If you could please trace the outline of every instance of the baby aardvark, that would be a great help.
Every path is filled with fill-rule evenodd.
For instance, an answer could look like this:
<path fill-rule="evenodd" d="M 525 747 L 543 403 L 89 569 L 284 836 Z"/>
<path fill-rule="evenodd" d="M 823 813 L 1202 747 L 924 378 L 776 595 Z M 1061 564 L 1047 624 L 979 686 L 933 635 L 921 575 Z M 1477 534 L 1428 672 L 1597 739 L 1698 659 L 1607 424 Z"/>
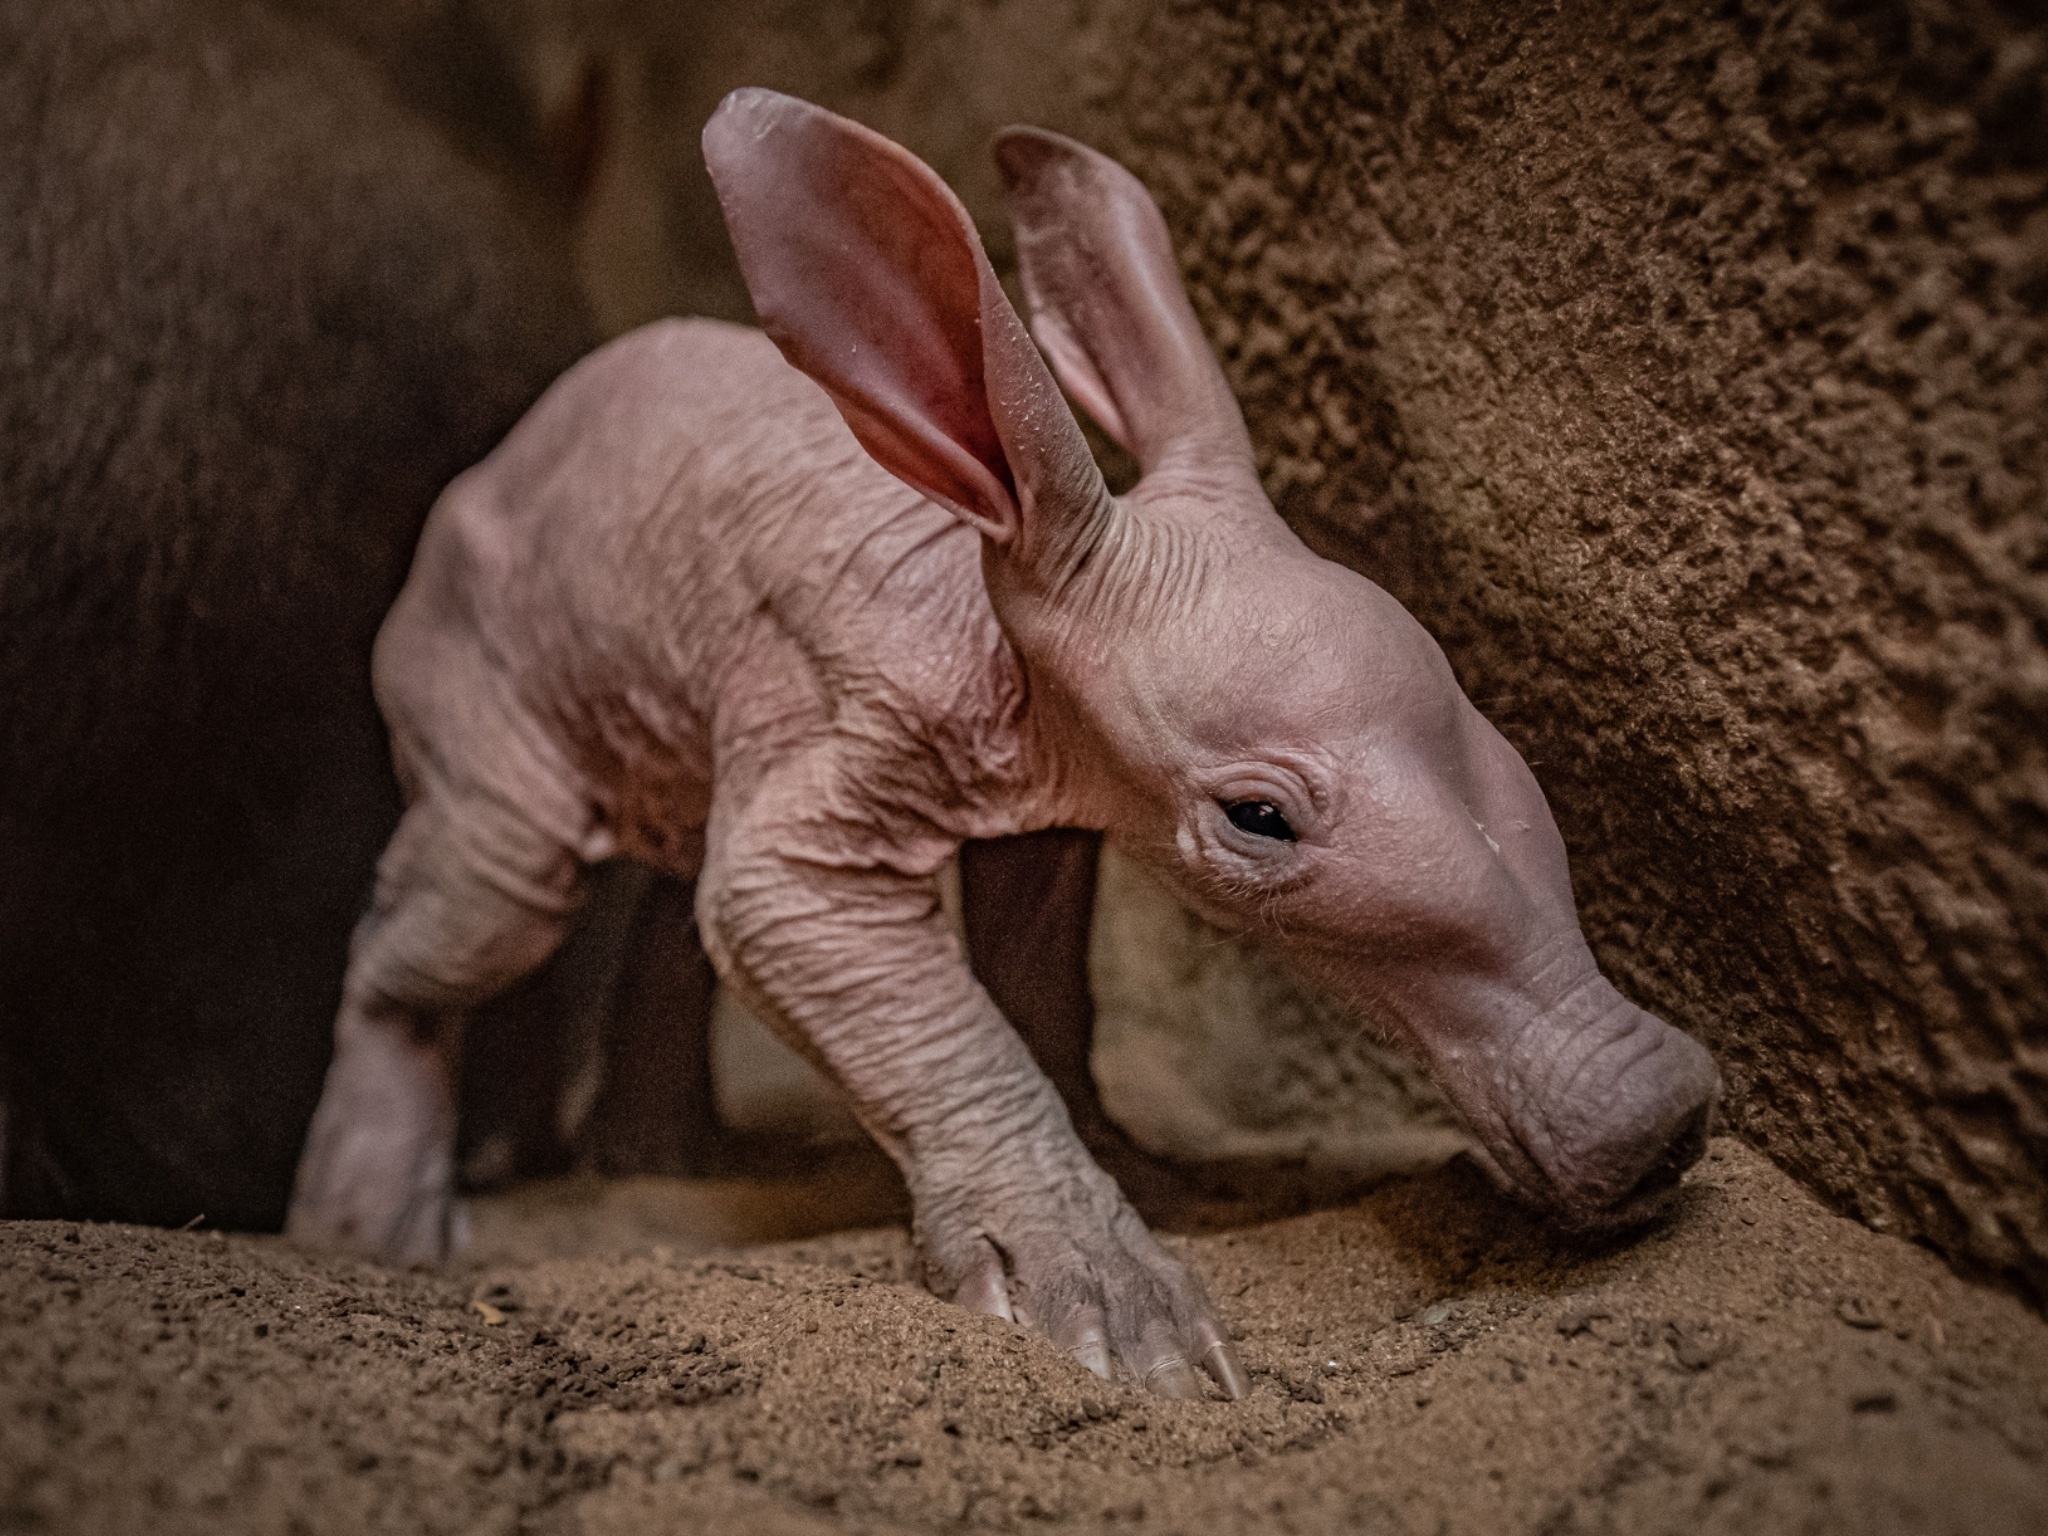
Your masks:
<path fill-rule="evenodd" d="M 584 865 L 622 851 L 696 881 L 700 930 L 724 980 L 842 1085 L 908 1181 L 928 1284 L 967 1307 L 1032 1323 L 1100 1374 L 1119 1367 L 1164 1393 L 1198 1394 L 1197 1365 L 1234 1397 L 1246 1383 L 1200 1284 L 1163 1251 L 1077 1138 L 1061 1100 L 969 969 L 941 914 L 934 877 L 962 843 L 1051 827 L 1103 829 L 1216 924 L 1262 935 L 1416 1048 L 1512 1183 L 1575 1226 L 1625 1224 L 1657 1207 L 1704 1145 L 1718 1078 L 1703 1048 L 1617 995 L 1580 936 L 1562 842 L 1527 766 L 1466 700 L 1434 641 L 1379 587 L 1305 549 L 1262 495 L 1241 417 L 1184 296 L 1162 219 L 1139 183 L 1111 160 L 1051 133 L 1010 129 L 996 141 L 1042 358 L 1002 293 L 965 211 L 929 168 L 883 137 L 795 99 L 742 89 L 709 122 L 704 148 L 766 334 L 708 321 L 662 321 L 611 344 L 565 375 L 491 456 L 445 492 L 376 649 L 376 681 L 409 804 L 350 960 L 331 1069 L 298 1175 L 291 1231 L 400 1262 L 444 1252 L 452 1191 L 452 1067 L 462 1011 L 536 967 L 559 942 Z M 1046 364 L 1144 470 L 1130 495 L 1110 496 Z"/>

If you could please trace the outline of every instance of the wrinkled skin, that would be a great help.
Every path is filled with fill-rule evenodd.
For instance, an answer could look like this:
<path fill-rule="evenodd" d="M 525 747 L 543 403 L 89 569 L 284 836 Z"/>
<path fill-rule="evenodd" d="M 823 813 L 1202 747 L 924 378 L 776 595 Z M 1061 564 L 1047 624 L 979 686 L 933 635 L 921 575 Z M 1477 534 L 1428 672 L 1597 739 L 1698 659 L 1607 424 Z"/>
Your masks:
<path fill-rule="evenodd" d="M 697 917 L 721 976 L 842 1085 L 907 1178 L 929 1283 L 967 1307 L 1036 1324 L 1090 1367 L 1188 1396 L 1202 1367 L 1232 1396 L 1245 1382 L 1198 1282 L 1163 1252 L 1079 1142 L 1059 1097 L 969 970 L 940 913 L 933 877 L 963 843 L 1053 827 L 1104 828 L 1216 922 L 1265 935 L 1420 1050 L 1512 1182 L 1580 1225 L 1637 1220 L 1702 1145 L 1717 1079 L 1702 1049 L 1612 992 L 1579 937 L 1561 842 L 1528 769 L 1463 697 L 1437 647 L 1384 592 L 1301 547 L 1259 491 L 1242 423 L 1179 286 L 1158 212 L 1126 172 L 1069 140 L 1015 129 L 998 141 L 1040 342 L 1067 387 L 1145 469 L 1130 496 L 1108 495 L 1059 390 L 997 285 L 963 211 L 926 168 L 886 140 L 784 96 L 743 91 L 706 128 L 706 150 L 766 335 L 702 321 L 662 322 L 580 364 L 438 508 L 377 650 L 377 681 L 410 804 L 352 956 L 331 1079 L 302 1164 L 292 1229 L 398 1260 L 434 1259 L 448 1239 L 446 1059 L 462 1009 L 539 963 L 557 942 L 584 864 L 621 850 L 697 880 Z"/>

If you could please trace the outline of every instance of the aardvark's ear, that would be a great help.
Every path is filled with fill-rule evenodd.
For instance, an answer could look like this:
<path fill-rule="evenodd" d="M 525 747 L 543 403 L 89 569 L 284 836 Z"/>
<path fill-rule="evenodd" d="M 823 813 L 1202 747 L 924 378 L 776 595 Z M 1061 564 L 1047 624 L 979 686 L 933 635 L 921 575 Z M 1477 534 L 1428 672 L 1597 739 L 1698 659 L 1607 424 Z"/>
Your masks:
<path fill-rule="evenodd" d="M 826 389 L 862 445 L 878 463 L 1015 554 L 1044 548 L 1097 512 L 1105 492 L 1077 424 L 995 278 L 968 214 L 938 176 L 909 152 L 869 129 L 795 98 L 751 87 L 730 93 L 704 129 L 704 151 L 749 290 L 764 327 L 790 361 Z"/>
<path fill-rule="evenodd" d="M 999 133 L 993 149 L 1008 194 L 1033 330 L 1068 390 L 1149 472 L 1170 456 L 1190 460 L 1227 456 L 1249 464 L 1251 451 L 1242 416 L 1187 299 L 1163 217 L 1141 183 L 1113 160 L 1071 139 L 1039 129 L 1015 126 Z"/>

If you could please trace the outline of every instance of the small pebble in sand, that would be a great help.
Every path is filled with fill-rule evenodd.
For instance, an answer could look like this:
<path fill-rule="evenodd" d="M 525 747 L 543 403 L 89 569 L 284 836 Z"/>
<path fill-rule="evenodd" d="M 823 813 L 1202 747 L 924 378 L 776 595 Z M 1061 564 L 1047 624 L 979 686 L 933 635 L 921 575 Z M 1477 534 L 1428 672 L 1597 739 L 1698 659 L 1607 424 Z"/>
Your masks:
<path fill-rule="evenodd" d="M 1612 1314 L 1609 1310 L 1596 1304 L 1582 1304 L 1567 1310 L 1558 1320 L 1556 1326 L 1558 1332 L 1565 1337 L 1575 1337 L 1588 1331 L 1596 1322 L 1611 1320 Z"/>

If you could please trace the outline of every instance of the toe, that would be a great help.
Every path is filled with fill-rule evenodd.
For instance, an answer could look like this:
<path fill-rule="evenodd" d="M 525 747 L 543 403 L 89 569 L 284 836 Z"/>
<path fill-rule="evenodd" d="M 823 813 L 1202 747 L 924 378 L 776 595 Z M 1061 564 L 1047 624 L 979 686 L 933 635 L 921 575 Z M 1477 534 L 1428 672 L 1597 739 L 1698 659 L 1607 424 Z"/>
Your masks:
<path fill-rule="evenodd" d="M 1203 1368 L 1230 1400 L 1241 1400 L 1249 1394 L 1250 1386 L 1248 1378 L 1231 1345 L 1216 1322 L 1204 1316 L 1194 1324 L 1196 1355 Z"/>
<path fill-rule="evenodd" d="M 1235 1401 L 1249 1395 L 1249 1382 L 1199 1278 L 1159 1247 L 1149 1232 L 1139 1232 L 1130 1244 L 1143 1261 L 1151 1282 L 1137 1329 L 1138 1349 L 1127 1357 L 1152 1389 L 1171 1396 L 1203 1397 L 1201 1373 L 1206 1372 L 1228 1398 Z"/>
<path fill-rule="evenodd" d="M 985 1255 L 974 1264 L 956 1290 L 953 1298 L 956 1304 L 968 1311 L 1009 1321 L 1015 1321 L 1006 1277 L 1000 1256 L 985 1243 Z"/>
<path fill-rule="evenodd" d="M 1160 1321 L 1147 1326 L 1132 1364 L 1145 1389 L 1165 1397 L 1186 1400 L 1198 1399 L 1204 1396 L 1199 1379 L 1168 1325 Z"/>
<path fill-rule="evenodd" d="M 1101 1307 L 1091 1304 L 1080 1308 L 1051 1331 L 1054 1343 L 1098 1377 L 1107 1378 L 1111 1375 L 1111 1353 L 1105 1317 Z"/>

